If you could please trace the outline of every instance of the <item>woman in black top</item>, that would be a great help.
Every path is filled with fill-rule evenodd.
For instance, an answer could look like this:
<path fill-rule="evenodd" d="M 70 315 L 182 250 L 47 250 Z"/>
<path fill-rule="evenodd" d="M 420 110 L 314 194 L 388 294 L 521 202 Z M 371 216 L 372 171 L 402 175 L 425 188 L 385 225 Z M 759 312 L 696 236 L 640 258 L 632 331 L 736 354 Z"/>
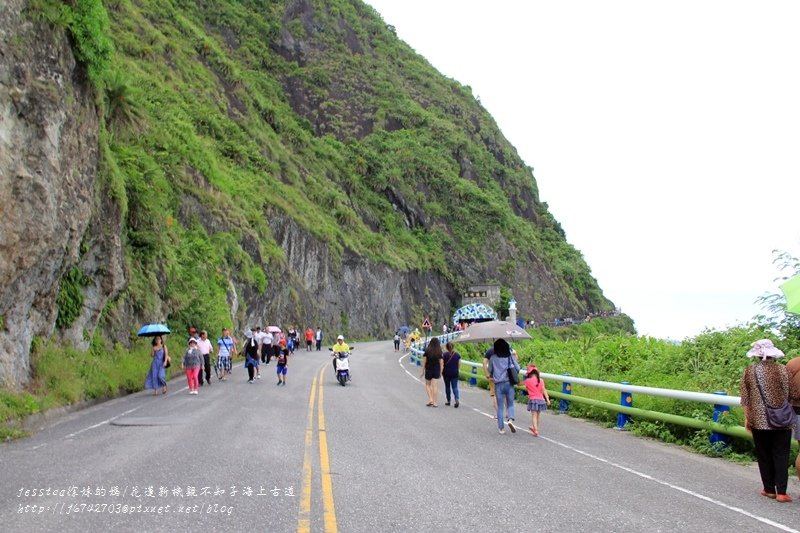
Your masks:
<path fill-rule="evenodd" d="M 247 331 L 246 334 L 247 339 L 245 343 L 245 352 L 246 360 L 245 365 L 247 369 L 249 378 L 249 383 L 253 383 L 256 376 L 260 379 L 258 343 L 251 331 Z"/>
<path fill-rule="evenodd" d="M 420 376 L 425 378 L 425 386 L 428 397 L 428 402 L 425 406 L 438 407 L 436 403 L 438 396 L 438 380 L 440 379 L 444 365 L 442 347 L 439 339 L 435 337 L 430 340 L 423 355 L 422 362 L 423 371 Z"/>
<path fill-rule="evenodd" d="M 447 341 L 446 346 L 447 351 L 443 355 L 443 368 L 442 375 L 445 385 L 446 401 L 445 405 L 449 406 L 451 401 L 451 389 L 455 401 L 454 405 L 455 409 L 459 407 L 459 391 L 458 386 L 459 376 L 460 354 L 454 350 L 453 344 Z"/>

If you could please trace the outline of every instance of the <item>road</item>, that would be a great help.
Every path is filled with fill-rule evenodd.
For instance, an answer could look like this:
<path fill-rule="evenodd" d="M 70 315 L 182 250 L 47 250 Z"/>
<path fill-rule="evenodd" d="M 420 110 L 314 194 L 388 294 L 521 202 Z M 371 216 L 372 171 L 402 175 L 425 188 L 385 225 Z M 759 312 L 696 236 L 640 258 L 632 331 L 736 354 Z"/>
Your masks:
<path fill-rule="evenodd" d="M 800 529 L 800 501 L 785 505 L 760 497 L 758 469 L 700 456 L 679 448 L 549 412 L 542 417 L 542 437 L 535 438 L 525 430 L 499 435 L 490 414 L 491 404 L 485 391 L 462 385 L 462 407 L 425 408 L 425 394 L 416 369 L 388 342 L 359 344 L 352 357 L 353 381 L 343 388 L 335 382 L 328 352 L 297 352 L 290 363 L 286 387 L 275 385 L 274 364 L 262 367 L 263 379 L 249 385 L 240 363 L 230 380 L 201 388 L 198 396 L 189 396 L 183 379 L 172 380 L 166 397 L 138 393 L 63 416 L 31 437 L 0 445 L 0 523 L 3 531 L 178 531 L 201 530 L 290 532 L 463 531 L 794 531 Z M 517 418 L 525 429 L 529 414 L 519 405 Z M 800 497 L 800 482 L 792 479 L 789 492 Z"/>

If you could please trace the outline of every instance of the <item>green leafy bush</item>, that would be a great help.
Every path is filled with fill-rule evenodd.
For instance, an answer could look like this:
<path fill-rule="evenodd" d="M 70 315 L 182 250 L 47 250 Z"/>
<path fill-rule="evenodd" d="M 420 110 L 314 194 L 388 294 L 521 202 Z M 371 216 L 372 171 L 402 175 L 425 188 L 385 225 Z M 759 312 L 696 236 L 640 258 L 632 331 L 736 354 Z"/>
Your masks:
<path fill-rule="evenodd" d="M 56 320 L 56 327 L 60 329 L 65 329 L 71 326 L 81 313 L 84 299 L 83 292 L 83 288 L 87 286 L 91 283 L 91 279 L 84 275 L 77 267 L 73 267 L 62 276 L 56 302 L 58 313 Z"/>

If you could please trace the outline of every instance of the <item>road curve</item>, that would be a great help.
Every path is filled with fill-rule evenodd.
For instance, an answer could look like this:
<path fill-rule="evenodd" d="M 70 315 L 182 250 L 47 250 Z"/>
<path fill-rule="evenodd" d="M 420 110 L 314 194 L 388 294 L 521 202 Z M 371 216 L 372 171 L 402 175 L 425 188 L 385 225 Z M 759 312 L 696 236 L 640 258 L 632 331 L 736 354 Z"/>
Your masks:
<path fill-rule="evenodd" d="M 542 438 L 534 438 L 525 430 L 499 435 L 490 414 L 491 404 L 485 391 L 462 385 L 462 407 L 427 408 L 417 369 L 387 342 L 358 344 L 351 359 L 353 379 L 345 388 L 335 382 L 328 352 L 298 352 L 291 360 L 286 387 L 275 385 L 274 364 L 262 367 L 262 379 L 249 385 L 241 365 L 229 381 L 201 388 L 199 396 L 188 396 L 183 379 L 172 380 L 168 396 L 131 395 L 64 416 L 30 438 L 0 445 L 0 522 L 4 531 L 182 531 L 191 530 L 258 531 L 492 531 L 686 531 L 797 531 L 800 502 L 782 505 L 759 496 L 758 469 L 700 456 L 681 449 L 549 412 L 542 419 Z M 529 415 L 518 405 L 517 420 L 524 429 Z M 789 492 L 798 496 L 800 483 L 792 479 Z"/>

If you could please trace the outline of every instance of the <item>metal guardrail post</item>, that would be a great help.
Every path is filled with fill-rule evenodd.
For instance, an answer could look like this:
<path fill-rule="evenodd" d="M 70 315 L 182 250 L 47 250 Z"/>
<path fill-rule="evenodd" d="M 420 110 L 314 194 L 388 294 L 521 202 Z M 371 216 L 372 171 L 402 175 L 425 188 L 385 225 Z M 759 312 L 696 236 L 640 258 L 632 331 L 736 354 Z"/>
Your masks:
<path fill-rule="evenodd" d="M 712 432 L 709 437 L 709 442 L 720 447 L 727 447 L 730 442 L 730 437 L 716 432 Z M 730 406 L 718 404 L 714 404 L 714 409 L 712 417 L 713 422 L 720 423 L 720 419 L 730 411 Z M 717 391 L 712 394 L 724 396 L 728 394 L 723 391 Z"/>
<path fill-rule="evenodd" d="M 620 430 L 624 430 L 626 425 L 630 422 L 631 419 L 629 415 L 621 412 L 617 416 L 617 420 L 616 429 Z M 627 407 L 633 407 L 633 402 L 631 393 L 627 392 L 621 392 L 620 399 L 620 405 Z M 631 383 L 626 381 L 622 381 L 621 384 L 625 385 L 629 385 Z"/>
<path fill-rule="evenodd" d="M 570 403 L 566 399 L 561 399 L 559 403 L 559 412 L 564 413 L 568 411 Z M 570 395 L 572 394 L 571 389 L 571 383 L 564 381 L 562 384 L 562 393 Z M 564 376 L 569 376 L 571 375 L 565 372 Z"/>
<path fill-rule="evenodd" d="M 473 365 L 471 372 L 471 376 L 469 382 L 469 386 L 473 387 L 478 385 L 477 384 L 477 367 Z"/>

